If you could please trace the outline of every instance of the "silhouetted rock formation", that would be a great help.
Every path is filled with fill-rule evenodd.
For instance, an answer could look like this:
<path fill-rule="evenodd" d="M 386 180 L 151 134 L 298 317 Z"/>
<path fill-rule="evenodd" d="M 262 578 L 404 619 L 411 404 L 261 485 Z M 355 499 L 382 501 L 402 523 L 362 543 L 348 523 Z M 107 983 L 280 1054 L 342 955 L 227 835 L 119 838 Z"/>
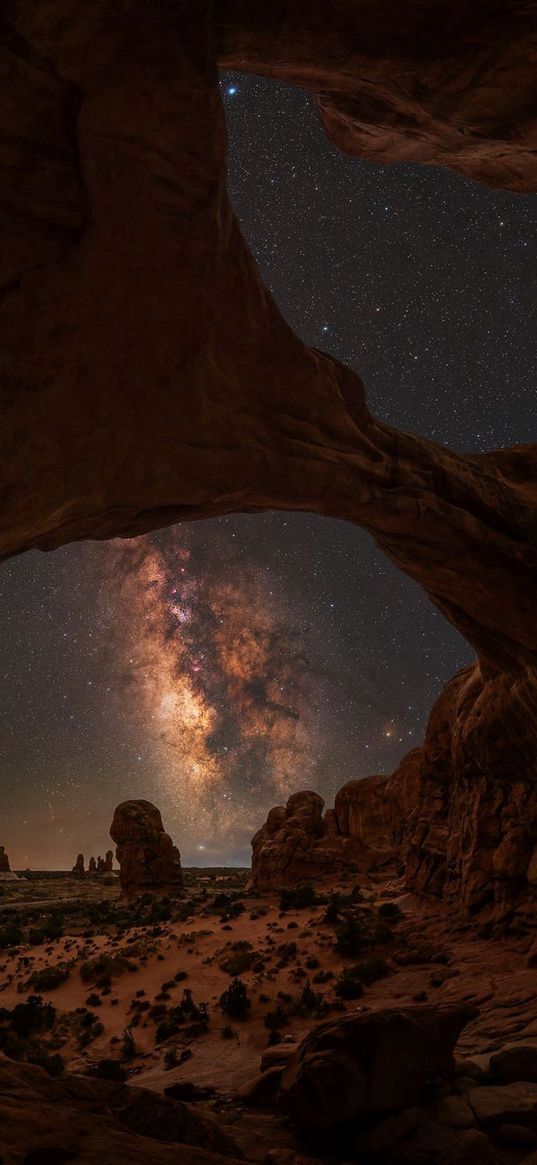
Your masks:
<path fill-rule="evenodd" d="M 450 1004 L 435 1008 L 427 1005 L 381 1009 L 323 1023 L 308 1034 L 282 1074 L 278 1104 L 308 1137 L 332 1137 L 350 1129 L 356 1132 L 382 1117 L 407 1109 L 423 1100 L 427 1086 L 434 1079 L 452 1077 L 454 1070 L 453 1049 L 464 1026 L 478 1014 L 476 1009 L 464 1004 Z"/>
<path fill-rule="evenodd" d="M 104 872 L 108 873 L 113 871 L 113 851 L 109 849 L 106 853 L 104 864 Z"/>
<path fill-rule="evenodd" d="M 421 814 L 415 820 L 407 867 L 413 885 L 504 912 L 526 895 L 532 858 L 537 746 L 537 451 L 530 447 L 466 456 L 394 429 L 368 412 L 363 384 L 354 372 L 296 338 L 266 291 L 233 215 L 226 192 L 226 131 L 218 84 L 218 62 L 302 84 L 317 95 L 325 129 L 340 148 L 378 160 L 435 162 L 507 189 L 536 191 L 535 13 L 511 0 L 495 5 L 359 3 L 337 0 L 319 18 L 309 0 L 287 0 L 259 19 L 257 6 L 233 0 L 210 3 L 152 4 L 150 14 L 104 0 L 99 7 L 49 0 L 43 17 L 39 5 L 11 5 L 2 30 L 9 122 L 0 227 L 0 345 L 4 389 L 0 465 L 0 554 L 7 556 L 35 546 L 47 550 L 78 538 L 132 535 L 179 520 L 242 510 L 293 509 L 334 516 L 363 525 L 398 567 L 414 578 L 478 652 L 479 660 L 437 705 L 438 737 L 429 729 L 420 777 Z"/>
<path fill-rule="evenodd" d="M 0 873 L 9 873 L 11 872 L 9 860 L 8 856 L 5 850 L 4 846 L 0 846 Z"/>
<path fill-rule="evenodd" d="M 144 890 L 159 892 L 182 888 L 183 882 L 179 851 L 165 831 L 160 812 L 154 805 L 144 800 L 132 800 L 121 803 L 115 811 L 110 833 L 117 846 L 116 857 L 120 866 L 120 883 L 123 891 L 129 898 Z"/>
<path fill-rule="evenodd" d="M 84 859 L 83 854 L 78 854 L 75 865 L 72 869 L 72 873 L 78 876 L 82 876 L 85 874 Z"/>
<path fill-rule="evenodd" d="M 92 855 L 89 860 L 88 871 L 91 875 L 92 874 L 96 873 L 97 868 L 97 864 L 95 859 Z"/>

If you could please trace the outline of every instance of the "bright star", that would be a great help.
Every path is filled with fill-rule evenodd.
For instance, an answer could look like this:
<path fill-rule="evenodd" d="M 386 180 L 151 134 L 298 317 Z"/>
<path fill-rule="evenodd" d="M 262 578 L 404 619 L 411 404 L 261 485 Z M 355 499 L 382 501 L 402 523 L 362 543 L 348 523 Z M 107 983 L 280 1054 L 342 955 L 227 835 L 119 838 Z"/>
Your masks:
<path fill-rule="evenodd" d="M 233 85 L 228 87 L 227 91 L 227 95 L 232 96 L 234 96 L 237 92 L 237 87 Z"/>

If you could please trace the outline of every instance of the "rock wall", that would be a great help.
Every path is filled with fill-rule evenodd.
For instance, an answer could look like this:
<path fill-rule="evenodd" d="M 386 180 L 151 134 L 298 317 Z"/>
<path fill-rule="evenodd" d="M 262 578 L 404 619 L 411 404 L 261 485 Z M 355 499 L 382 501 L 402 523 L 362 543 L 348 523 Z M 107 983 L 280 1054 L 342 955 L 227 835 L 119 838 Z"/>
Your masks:
<path fill-rule="evenodd" d="M 143 891 L 160 893 L 182 888 L 183 881 L 179 851 L 165 831 L 160 812 L 154 805 L 144 800 L 130 800 L 120 804 L 115 811 L 110 833 L 117 846 L 116 855 L 120 868 L 120 882 L 123 893 L 130 898 Z"/>
<path fill-rule="evenodd" d="M 444 818 L 423 811 L 409 851 L 409 875 L 416 884 L 479 900 L 479 884 L 493 871 L 497 907 L 516 890 L 528 850 L 528 813 L 533 813 L 537 674 L 537 450 L 532 446 L 467 457 L 383 424 L 369 412 L 360 377 L 320 351 L 306 348 L 286 324 L 261 281 L 226 195 L 226 132 L 218 85 L 217 63 L 302 83 L 316 94 L 326 130 L 339 147 L 378 160 L 435 162 L 510 190 L 537 190 L 535 80 L 537 13 L 512 0 L 500 5 L 342 0 L 321 7 L 306 0 L 280 0 L 266 9 L 238 0 L 175 0 L 105 0 L 97 6 L 66 0 L 12 0 L 0 31 L 5 96 L 0 123 L 0 340 L 2 426 L 0 436 L 0 555 L 7 556 L 30 548 L 51 549 L 75 539 L 132 535 L 183 519 L 266 509 L 311 511 L 352 521 L 365 527 L 397 566 L 414 578 L 475 648 L 479 661 L 445 722 L 437 713 L 439 740 L 428 734 L 421 789 L 449 809 L 450 847 Z M 502 842 L 483 829 L 501 805 Z"/>

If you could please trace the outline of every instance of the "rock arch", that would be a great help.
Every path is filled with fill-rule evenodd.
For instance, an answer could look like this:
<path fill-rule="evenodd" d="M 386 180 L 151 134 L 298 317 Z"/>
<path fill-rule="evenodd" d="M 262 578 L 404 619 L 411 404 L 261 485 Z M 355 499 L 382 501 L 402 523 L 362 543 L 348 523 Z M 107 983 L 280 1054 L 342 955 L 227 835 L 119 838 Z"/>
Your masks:
<path fill-rule="evenodd" d="M 478 663 L 450 685 L 434 716 L 425 787 L 440 781 L 452 806 L 467 804 L 467 790 L 483 789 L 476 815 L 501 818 L 501 839 L 495 838 L 495 909 L 509 909 L 525 894 L 536 825 L 537 683 L 537 449 L 529 446 L 469 458 L 383 424 L 368 411 L 363 384 L 354 373 L 321 352 L 306 348 L 289 328 L 264 287 L 229 206 L 225 185 L 226 134 L 218 89 L 217 62 L 299 82 L 317 93 L 324 124 L 336 145 L 370 158 L 445 163 L 469 176 L 515 190 L 537 189 L 533 92 L 537 27 L 513 0 L 488 14 L 481 6 L 375 4 L 346 0 L 330 6 L 331 27 L 326 28 L 326 5 L 279 0 L 266 16 L 244 1 L 107 0 L 98 6 L 14 0 L 1 34 L 9 90 L 0 230 L 0 324 L 3 397 L 0 442 L 0 553 L 6 556 L 34 547 L 49 550 L 71 540 L 134 534 L 184 519 L 271 508 L 312 511 L 363 524 L 396 565 L 416 579 L 478 653 Z M 472 842 L 459 812 L 446 843 L 419 835 L 420 852 L 434 849 L 437 893 L 449 882 L 467 888 L 484 842 L 478 827 Z M 451 855 L 457 832 L 467 848 Z"/>

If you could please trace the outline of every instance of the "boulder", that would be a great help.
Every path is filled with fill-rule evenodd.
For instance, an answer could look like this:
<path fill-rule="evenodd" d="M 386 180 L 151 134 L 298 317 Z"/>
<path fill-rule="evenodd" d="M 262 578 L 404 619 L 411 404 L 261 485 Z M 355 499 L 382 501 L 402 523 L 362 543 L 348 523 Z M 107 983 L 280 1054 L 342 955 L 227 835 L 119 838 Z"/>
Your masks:
<path fill-rule="evenodd" d="M 406 1008 L 388 1008 L 376 1011 L 356 1013 L 318 1026 L 305 1039 L 283 1073 L 278 1104 L 304 1133 L 328 1136 L 416 1105 L 421 1099 L 428 1082 L 437 1077 L 450 1077 L 454 1071 L 453 1051 L 457 1038 L 467 1022 L 476 1016 L 476 1010 L 466 1005 L 447 1005 L 435 1008 L 423 1004 Z"/>
<path fill-rule="evenodd" d="M 521 1082 L 504 1085 L 493 1085 L 486 1087 L 478 1087 L 469 1091 L 468 1100 L 478 1123 L 485 1129 L 497 1129 L 506 1124 L 515 1124 L 537 1129 L 537 1084 Z"/>
<path fill-rule="evenodd" d="M 246 1082 L 237 1092 L 237 1099 L 250 1106 L 260 1108 L 271 1108 L 275 1106 L 283 1071 L 285 1065 L 273 1065 L 257 1076 Z"/>
<path fill-rule="evenodd" d="M 483 1132 L 476 1130 L 468 1130 L 461 1135 L 453 1146 L 440 1160 L 439 1165 L 500 1165 L 500 1160 L 493 1146 Z M 423 1165 L 429 1165 L 425 1160 Z"/>
<path fill-rule="evenodd" d="M 62 1165 L 65 1161 L 78 1165 L 148 1165 L 177 1165 L 223 1165 L 225 1160 L 237 1165 L 243 1156 L 224 1128 L 220 1128 L 215 1120 L 192 1111 L 186 1104 L 166 1098 L 148 1090 L 81 1076 L 69 1076 L 53 1079 L 42 1068 L 9 1060 L 0 1051 L 0 1109 L 1 1149 L 4 1160 L 35 1165 Z"/>
<path fill-rule="evenodd" d="M 116 855 L 120 868 L 120 882 L 123 893 L 130 898 L 143 891 L 162 893 L 183 888 L 183 881 L 179 851 L 165 831 L 160 812 L 153 804 L 144 800 L 131 800 L 122 803 L 116 808 L 110 832 L 117 846 Z"/>
<path fill-rule="evenodd" d="M 508 1084 L 520 1081 L 537 1083 L 537 1045 L 521 1045 L 502 1049 L 501 1051 L 492 1054 L 490 1058 L 490 1071 L 497 1082 L 504 1084 Z"/>

